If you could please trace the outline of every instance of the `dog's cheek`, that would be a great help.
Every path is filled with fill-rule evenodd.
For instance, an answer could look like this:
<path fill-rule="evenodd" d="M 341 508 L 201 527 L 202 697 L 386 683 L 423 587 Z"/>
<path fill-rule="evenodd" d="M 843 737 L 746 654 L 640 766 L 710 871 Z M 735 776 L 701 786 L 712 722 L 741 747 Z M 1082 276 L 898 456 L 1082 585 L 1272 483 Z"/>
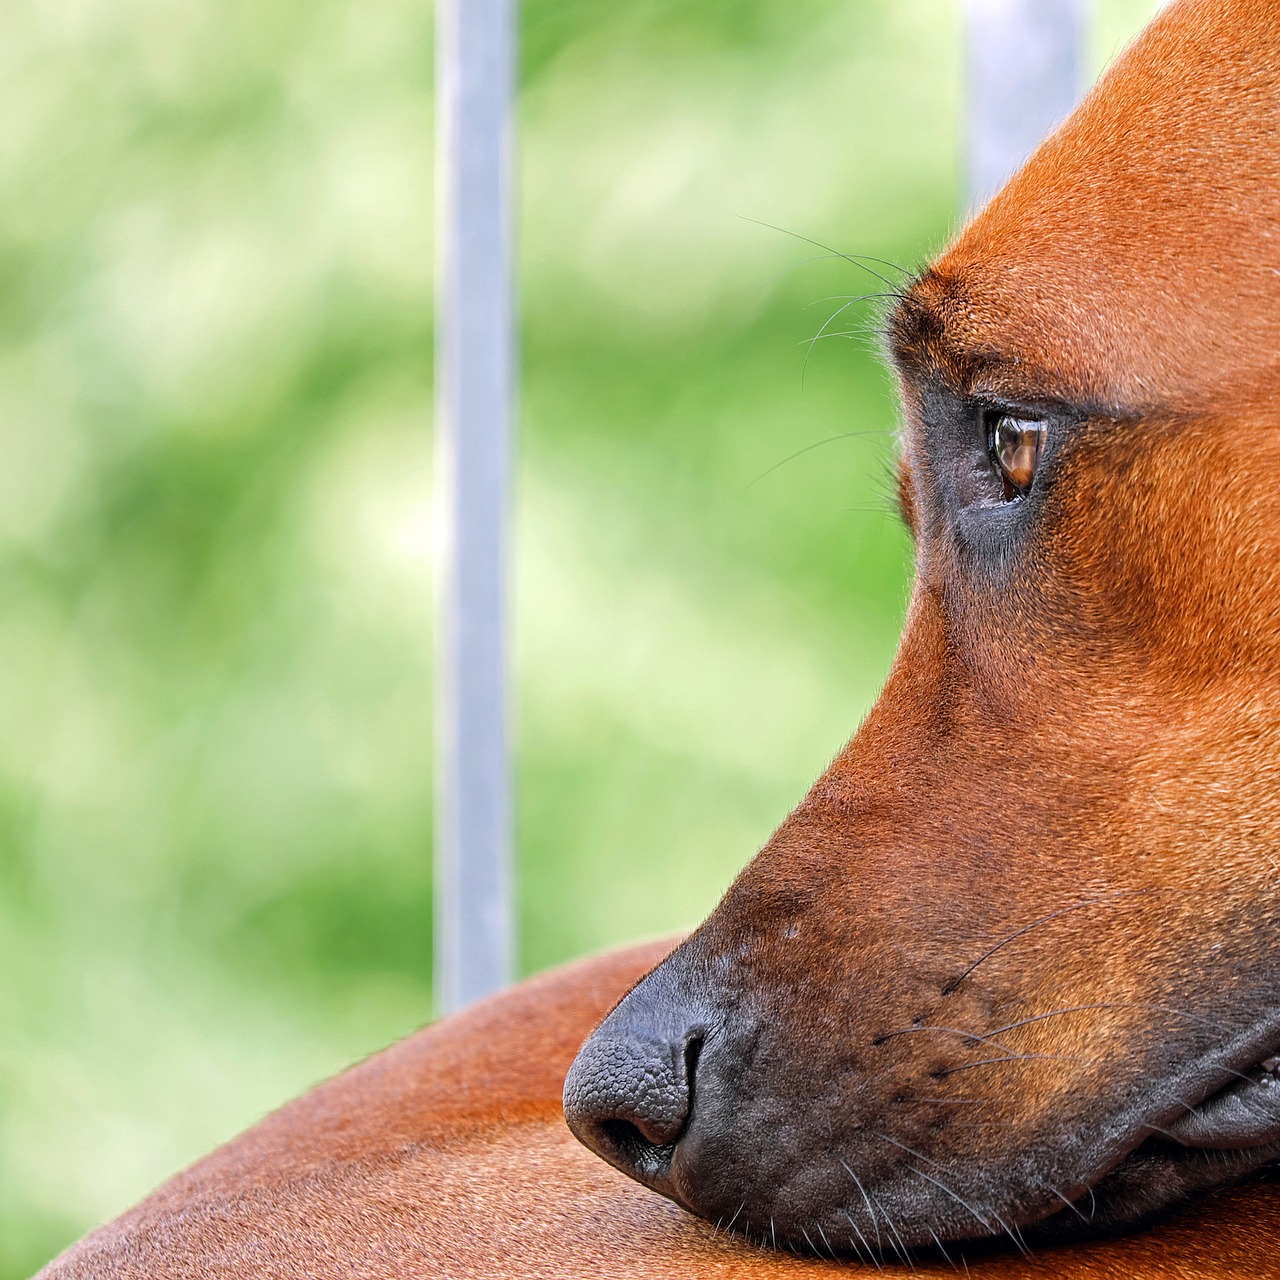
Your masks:
<path fill-rule="evenodd" d="M 1054 663 L 1096 683 L 1118 681 L 1131 690 L 1158 680 L 1153 696 L 1173 696 L 1242 667 L 1280 675 L 1280 635 L 1273 603 L 1280 595 L 1280 523 L 1274 498 L 1274 477 L 1280 464 L 1280 432 L 1251 429 L 1241 423 L 1203 420 L 1179 423 L 1155 420 L 1086 425 L 1060 458 L 1025 572 L 1015 585 L 1020 598 L 1005 628 L 1024 626 L 1023 644 L 1038 641 L 1052 647 Z"/>
<path fill-rule="evenodd" d="M 1275 603 L 1280 597 L 1280 517 L 1274 498 L 1274 477 L 1280 464 L 1280 434 L 1242 409 L 1238 417 L 1107 425 L 1088 432 L 1060 467 L 1044 530 L 1043 573 L 1036 585 L 1040 643 L 1061 675 L 1057 707 L 1070 706 L 1069 685 L 1089 691 L 1073 705 L 1078 727 L 1058 726 L 1084 748 L 1106 749 L 1125 782 L 1112 826 L 1121 839 L 1114 855 L 1130 866 L 1147 864 L 1153 878 L 1177 886 L 1195 902 L 1204 936 L 1226 944 L 1248 932 L 1256 945 L 1274 950 L 1280 935 L 1256 904 L 1275 882 L 1274 850 L 1280 843 L 1280 636 Z"/>

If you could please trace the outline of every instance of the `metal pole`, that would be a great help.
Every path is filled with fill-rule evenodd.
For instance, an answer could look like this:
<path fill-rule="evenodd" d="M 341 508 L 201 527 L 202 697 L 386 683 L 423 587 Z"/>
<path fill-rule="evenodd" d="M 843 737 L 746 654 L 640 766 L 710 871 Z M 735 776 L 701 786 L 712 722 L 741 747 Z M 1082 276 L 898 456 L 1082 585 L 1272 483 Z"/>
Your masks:
<path fill-rule="evenodd" d="M 451 1011 L 506 984 L 512 973 L 511 816 L 507 690 L 506 585 L 514 360 L 511 253 L 511 167 L 515 21 L 513 0 L 437 0 L 439 273 L 436 344 L 437 393 L 436 475 L 439 522 L 436 669 L 437 715 L 435 802 L 435 987 L 438 1012 Z"/>
<path fill-rule="evenodd" d="M 1069 113 L 1086 85 L 1087 39 L 1091 6 L 1089 0 L 965 0 L 967 196 L 970 209 L 985 203 L 1053 128 Z"/>

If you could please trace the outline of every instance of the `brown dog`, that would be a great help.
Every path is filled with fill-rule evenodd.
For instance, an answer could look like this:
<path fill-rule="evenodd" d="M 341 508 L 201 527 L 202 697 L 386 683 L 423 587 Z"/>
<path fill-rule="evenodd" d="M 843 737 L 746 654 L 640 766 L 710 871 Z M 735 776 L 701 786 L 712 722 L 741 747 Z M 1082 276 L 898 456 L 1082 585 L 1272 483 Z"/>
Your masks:
<path fill-rule="evenodd" d="M 952 1259 L 985 1276 L 1170 1277 L 1277 1275 L 1280 1201 L 1255 1175 L 1280 1156 L 1280 891 L 1280 513 L 1273 479 L 1280 471 L 1280 204 L 1280 0 L 1182 0 L 1157 21 L 1069 121 L 899 302 L 890 329 L 907 412 L 901 494 L 918 546 L 914 596 L 898 662 L 868 722 L 698 931 L 633 987 L 591 1037 L 569 1071 L 563 1099 L 572 1130 L 633 1182 L 575 1145 L 559 1119 L 561 1080 L 594 1021 L 664 953 L 653 947 L 606 957 L 538 979 L 406 1041 L 278 1113 L 64 1255 L 47 1277 L 759 1276 L 832 1269 L 758 1244 L 950 1271 Z"/>

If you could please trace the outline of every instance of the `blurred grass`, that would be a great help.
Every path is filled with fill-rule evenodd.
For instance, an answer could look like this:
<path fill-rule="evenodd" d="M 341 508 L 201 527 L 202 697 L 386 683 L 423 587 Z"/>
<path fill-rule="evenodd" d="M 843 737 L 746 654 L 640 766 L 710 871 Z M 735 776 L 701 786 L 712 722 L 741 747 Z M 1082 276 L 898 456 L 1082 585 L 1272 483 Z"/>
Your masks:
<path fill-rule="evenodd" d="M 283 0 L 33 0 L 0 8 L 0 811 L 0 1278 L 17 1277 L 279 1102 L 430 1016 L 431 12 L 420 4 Z M 895 405 L 874 353 L 875 302 L 853 306 L 806 358 L 806 343 L 847 296 L 883 288 L 874 278 L 760 222 L 910 267 L 946 240 L 957 209 L 958 12 L 943 0 L 527 1 L 524 7 L 520 234 L 523 364 L 516 590 L 521 964 L 527 972 L 598 946 L 694 924 L 854 726 L 887 668 L 905 595 L 909 553 L 888 501 Z M 1146 0 L 1108 0 L 1098 14 L 1099 61 L 1147 15 Z"/>

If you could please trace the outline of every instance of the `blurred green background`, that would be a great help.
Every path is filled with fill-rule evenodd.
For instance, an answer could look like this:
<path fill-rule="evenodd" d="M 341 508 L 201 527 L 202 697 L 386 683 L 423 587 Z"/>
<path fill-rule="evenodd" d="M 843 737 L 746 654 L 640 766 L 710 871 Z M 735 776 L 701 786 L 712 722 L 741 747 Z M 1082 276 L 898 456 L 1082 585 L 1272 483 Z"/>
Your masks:
<path fill-rule="evenodd" d="M 312 1083 L 425 1022 L 430 999 L 432 9 L 401 0 L 9 0 L 0 9 L 0 1278 L 20 1277 L 182 1165 Z M 889 664 L 907 588 L 909 550 L 888 496 L 896 408 L 876 355 L 875 304 L 854 306 L 807 357 L 807 342 L 846 296 L 881 287 L 865 274 L 753 219 L 913 267 L 957 225 L 961 50 L 958 6 L 941 0 L 528 0 L 523 7 L 520 242 L 523 357 L 516 567 L 520 957 L 523 971 L 697 921 L 858 722 Z M 1151 0 L 1100 2 L 1094 50 L 1099 67 L 1152 10 Z"/>

